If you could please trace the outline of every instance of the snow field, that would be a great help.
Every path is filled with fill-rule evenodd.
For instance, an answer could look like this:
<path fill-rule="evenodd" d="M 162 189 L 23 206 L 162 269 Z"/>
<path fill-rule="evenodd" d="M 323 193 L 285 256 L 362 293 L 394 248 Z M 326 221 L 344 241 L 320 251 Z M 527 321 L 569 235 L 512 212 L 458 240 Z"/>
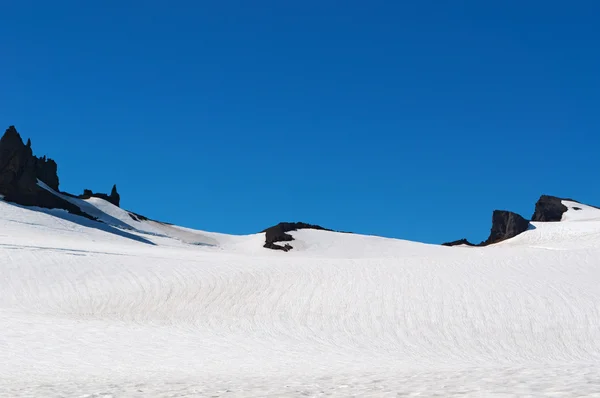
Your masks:
<path fill-rule="evenodd" d="M 536 223 L 535 228 L 507 242 L 484 248 L 451 248 L 376 237 L 307 230 L 293 232 L 295 250 L 285 253 L 263 249 L 264 235 L 232 236 L 203 232 L 152 222 L 139 222 L 101 199 L 90 199 L 80 206 L 91 205 L 106 222 L 102 226 L 56 211 L 26 209 L 0 201 L 0 396 L 116 396 L 418 396 L 600 396 L 600 223 L 597 209 L 569 210 L 561 223 Z"/>

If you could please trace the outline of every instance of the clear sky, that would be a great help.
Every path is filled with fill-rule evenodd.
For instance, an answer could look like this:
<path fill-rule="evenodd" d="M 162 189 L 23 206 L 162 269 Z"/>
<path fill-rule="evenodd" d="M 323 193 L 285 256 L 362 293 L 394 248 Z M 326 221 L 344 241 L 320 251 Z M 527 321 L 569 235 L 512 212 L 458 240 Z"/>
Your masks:
<path fill-rule="evenodd" d="M 253 233 L 280 221 L 305 221 L 336 229 L 436 243 L 466 237 L 478 242 L 488 236 L 493 208 L 510 209 L 530 218 L 536 198 L 543 193 L 569 197 L 600 206 L 600 1 L 227 1 L 18 1 L 4 1 L 0 11 L 0 120 L 3 130 L 13 123 L 25 138 L 31 137 L 35 154 L 47 154 L 58 162 L 62 190 L 78 193 L 85 188 L 106 192 L 117 182 L 124 207 L 153 218 L 200 229 L 231 233 Z"/>

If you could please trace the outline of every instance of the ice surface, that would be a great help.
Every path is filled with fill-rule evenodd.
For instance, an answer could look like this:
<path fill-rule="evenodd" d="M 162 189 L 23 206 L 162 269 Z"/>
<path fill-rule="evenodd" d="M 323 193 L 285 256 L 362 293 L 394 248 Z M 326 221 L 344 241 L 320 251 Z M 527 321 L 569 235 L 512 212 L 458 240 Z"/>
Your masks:
<path fill-rule="evenodd" d="M 294 231 L 294 249 L 288 253 L 263 249 L 264 235 L 235 236 L 216 234 L 147 221 L 135 221 L 124 211 L 101 199 L 71 200 L 106 223 L 98 223 L 58 211 L 24 208 L 0 201 L 0 397 L 37 396 L 49 397 L 298 396 L 488 396 L 600 396 L 600 210 L 570 203 L 561 223 L 534 223 L 535 228 L 505 242 L 485 248 L 453 248 L 377 237 L 309 230 Z"/>

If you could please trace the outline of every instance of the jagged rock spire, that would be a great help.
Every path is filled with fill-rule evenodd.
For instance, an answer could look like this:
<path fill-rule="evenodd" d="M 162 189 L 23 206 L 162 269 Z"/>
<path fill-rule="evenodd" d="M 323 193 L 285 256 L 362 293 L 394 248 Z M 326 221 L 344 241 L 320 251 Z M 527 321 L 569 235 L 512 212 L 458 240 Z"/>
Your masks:
<path fill-rule="evenodd" d="M 111 200 L 110 201 L 117 206 L 120 206 L 120 196 L 117 190 L 117 188 L 116 184 L 114 185 L 113 186 L 111 192 L 109 196 Z"/>

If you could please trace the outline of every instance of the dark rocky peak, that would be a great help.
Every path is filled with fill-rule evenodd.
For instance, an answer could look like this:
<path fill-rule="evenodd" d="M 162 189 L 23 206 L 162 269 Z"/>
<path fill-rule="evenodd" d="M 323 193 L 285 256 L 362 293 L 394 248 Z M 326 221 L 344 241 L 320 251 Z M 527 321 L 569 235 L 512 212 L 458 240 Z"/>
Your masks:
<path fill-rule="evenodd" d="M 4 195 L 10 194 L 11 191 L 16 190 L 23 175 L 26 171 L 27 163 L 32 160 L 31 149 L 24 145 L 20 135 L 13 126 L 10 126 L 0 140 L 0 193 Z M 36 177 L 34 173 L 29 177 Z"/>
<path fill-rule="evenodd" d="M 492 226 L 489 238 L 480 245 L 487 245 L 497 243 L 514 237 L 529 229 L 529 221 L 518 214 L 510 211 L 500 210 L 494 210 L 492 218 Z"/>
<path fill-rule="evenodd" d="M 44 157 L 40 158 L 33 156 L 30 138 L 25 145 L 20 135 L 17 131 L 14 126 L 10 126 L 0 140 L 0 193 L 6 194 L 15 190 L 31 190 L 32 186 L 37 184 L 38 179 L 53 189 L 58 191 L 59 183 L 57 172 L 57 164 L 51 159 Z"/>
<path fill-rule="evenodd" d="M 11 161 L 15 163 L 14 157 L 18 156 L 19 163 L 23 163 L 19 160 L 23 158 L 32 156 L 30 145 L 25 146 L 20 135 L 17 131 L 14 126 L 10 126 L 5 132 L 0 141 L 0 170 L 3 170 Z M 27 144 L 31 144 L 29 140 Z"/>
<path fill-rule="evenodd" d="M 0 193 L 6 201 L 15 203 L 25 206 L 33 206 L 45 208 L 58 208 L 66 210 L 71 213 L 90 218 L 76 206 L 43 188 L 38 185 L 38 179 L 54 190 L 58 190 L 57 164 L 52 160 L 33 156 L 30 139 L 25 145 L 14 126 L 10 126 L 0 140 Z"/>
<path fill-rule="evenodd" d="M 75 214 L 81 213 L 78 207 L 38 186 L 38 180 L 42 182 L 55 191 L 59 192 L 58 166 L 55 161 L 45 156 L 37 157 L 33 155 L 30 138 L 25 145 L 15 126 L 10 126 L 0 140 L 0 195 L 4 196 L 5 200 L 26 206 L 37 206 L 47 208 L 61 208 Z M 110 194 L 94 193 L 90 190 L 86 190 L 79 197 L 87 198 L 94 196 L 104 199 L 117 206 L 120 206 L 120 197 L 115 184 Z M 67 196 L 75 196 L 65 192 L 61 192 Z"/>
<path fill-rule="evenodd" d="M 546 195 L 542 195 L 536 203 L 534 213 L 530 221 L 539 222 L 554 222 L 561 221 L 563 213 L 565 213 L 568 209 L 563 203 L 562 205 L 562 200 L 574 201 L 570 199 L 562 199 L 554 196 Z"/>
<path fill-rule="evenodd" d="M 288 232 L 304 229 L 314 229 L 318 230 L 333 231 L 317 225 L 314 225 L 301 222 L 282 222 L 274 226 L 268 228 L 262 231 L 265 235 L 265 243 L 264 247 L 270 249 L 288 251 L 294 248 L 289 244 L 281 245 L 275 244 L 278 242 L 289 242 L 294 240 L 293 236 L 287 233 Z"/>
<path fill-rule="evenodd" d="M 11 147 L 18 147 L 23 146 L 23 142 L 21 137 L 15 127 L 11 125 L 6 130 L 3 136 L 0 140 L 0 143 L 4 146 L 8 145 Z M 31 140 L 28 140 L 29 145 Z"/>

